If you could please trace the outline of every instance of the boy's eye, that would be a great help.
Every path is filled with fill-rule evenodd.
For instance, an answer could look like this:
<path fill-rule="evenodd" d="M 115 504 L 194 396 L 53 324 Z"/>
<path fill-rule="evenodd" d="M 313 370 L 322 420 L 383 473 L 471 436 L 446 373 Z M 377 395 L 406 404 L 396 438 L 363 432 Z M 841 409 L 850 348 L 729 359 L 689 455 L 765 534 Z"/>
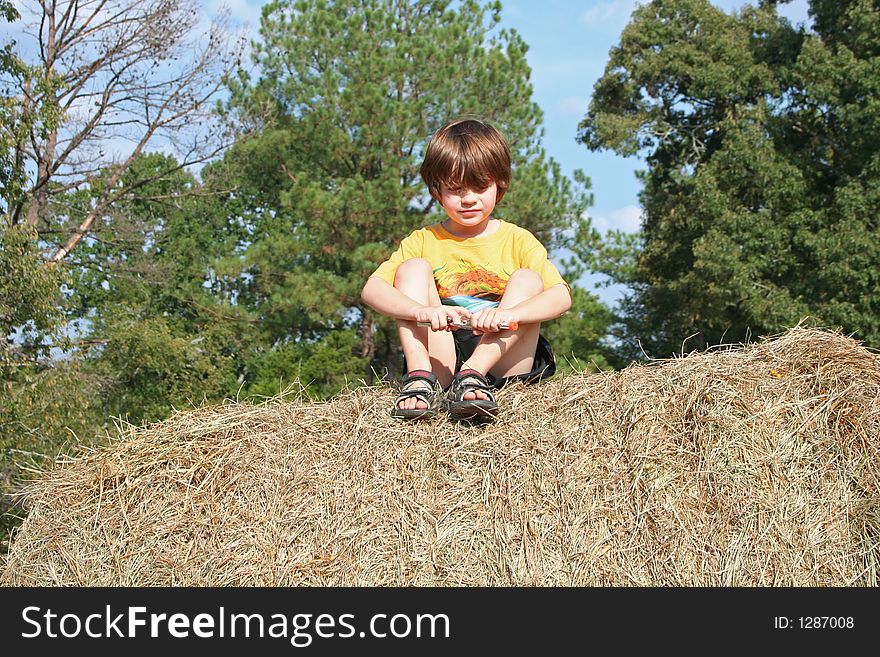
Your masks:
<path fill-rule="evenodd" d="M 471 189 L 460 187 L 452 187 L 448 188 L 448 192 L 454 195 L 461 196 L 465 195 L 470 191 L 476 194 L 481 194 L 487 191 L 489 186 Z"/>

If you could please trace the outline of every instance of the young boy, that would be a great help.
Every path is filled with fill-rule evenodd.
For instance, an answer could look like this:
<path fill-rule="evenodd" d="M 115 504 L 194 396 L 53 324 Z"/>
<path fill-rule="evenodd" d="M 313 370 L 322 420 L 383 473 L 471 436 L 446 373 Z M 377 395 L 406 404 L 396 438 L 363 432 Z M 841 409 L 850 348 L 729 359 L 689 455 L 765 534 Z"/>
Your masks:
<path fill-rule="evenodd" d="M 547 251 L 529 231 L 493 217 L 492 212 L 509 187 L 511 168 L 509 147 L 498 130 L 479 119 L 457 119 L 444 126 L 430 139 L 420 173 L 433 198 L 442 206 L 447 216 L 444 222 L 414 231 L 400 243 L 399 249 L 370 276 L 362 292 L 363 301 L 378 312 L 396 318 L 407 369 L 399 395 L 390 414 L 395 417 L 411 419 L 434 417 L 444 404 L 443 390 L 449 387 L 447 405 L 452 417 L 496 417 L 498 408 L 493 392 L 508 380 L 536 381 L 555 373 L 555 362 L 549 345 L 540 333 L 541 323 L 562 315 L 572 305 L 568 286 L 547 256 Z M 469 329 L 457 329 L 457 323 L 468 321 Z M 515 330 L 502 330 L 502 325 L 519 325 Z"/>

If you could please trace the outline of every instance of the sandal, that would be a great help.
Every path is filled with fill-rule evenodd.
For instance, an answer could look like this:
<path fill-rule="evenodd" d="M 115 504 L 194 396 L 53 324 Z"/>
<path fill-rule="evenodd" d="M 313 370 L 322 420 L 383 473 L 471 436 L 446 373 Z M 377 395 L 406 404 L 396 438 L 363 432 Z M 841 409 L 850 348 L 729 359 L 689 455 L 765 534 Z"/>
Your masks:
<path fill-rule="evenodd" d="M 459 418 L 472 418 L 476 417 L 493 418 L 497 417 L 498 407 L 491 389 L 485 376 L 476 370 L 466 369 L 458 372 L 454 378 L 448 394 L 450 415 Z M 484 392 L 487 398 L 463 399 L 467 392 Z"/>
<path fill-rule="evenodd" d="M 436 416 L 440 410 L 442 399 L 442 390 L 434 374 L 425 370 L 413 370 L 404 376 L 399 394 L 391 411 L 391 416 L 396 418 L 411 419 L 428 419 Z M 424 402 L 428 408 L 400 408 L 400 402 L 413 397 Z"/>

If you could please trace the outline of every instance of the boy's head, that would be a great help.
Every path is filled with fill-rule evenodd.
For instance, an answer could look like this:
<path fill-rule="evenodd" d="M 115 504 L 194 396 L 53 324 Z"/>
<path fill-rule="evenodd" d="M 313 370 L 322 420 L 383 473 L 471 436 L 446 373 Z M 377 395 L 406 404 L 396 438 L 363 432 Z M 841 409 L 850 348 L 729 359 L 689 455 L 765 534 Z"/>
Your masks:
<path fill-rule="evenodd" d="M 432 196 L 439 201 L 442 186 L 453 188 L 463 187 L 474 190 L 484 189 L 494 182 L 497 186 L 496 202 L 501 200 L 509 185 L 511 172 L 511 159 L 508 145 L 502 134 L 494 127 L 483 121 L 471 118 L 460 118 L 449 122 L 436 132 L 429 142 L 420 173 Z"/>

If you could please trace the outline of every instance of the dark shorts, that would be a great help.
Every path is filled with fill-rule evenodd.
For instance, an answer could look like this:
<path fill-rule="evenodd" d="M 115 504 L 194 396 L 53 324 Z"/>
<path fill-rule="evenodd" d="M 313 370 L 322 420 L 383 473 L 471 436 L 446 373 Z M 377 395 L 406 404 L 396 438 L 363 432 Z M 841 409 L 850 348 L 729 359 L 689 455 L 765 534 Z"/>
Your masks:
<path fill-rule="evenodd" d="M 527 373 L 498 378 L 494 377 L 491 373 L 486 376 L 491 387 L 500 388 L 507 382 L 521 381 L 527 384 L 532 384 L 551 376 L 556 372 L 555 358 L 550 344 L 543 335 L 539 335 L 532 370 Z M 456 356 L 456 373 L 461 366 L 473 353 L 480 341 L 482 336 L 474 334 L 472 330 L 460 329 L 452 332 L 454 337 Z"/>

